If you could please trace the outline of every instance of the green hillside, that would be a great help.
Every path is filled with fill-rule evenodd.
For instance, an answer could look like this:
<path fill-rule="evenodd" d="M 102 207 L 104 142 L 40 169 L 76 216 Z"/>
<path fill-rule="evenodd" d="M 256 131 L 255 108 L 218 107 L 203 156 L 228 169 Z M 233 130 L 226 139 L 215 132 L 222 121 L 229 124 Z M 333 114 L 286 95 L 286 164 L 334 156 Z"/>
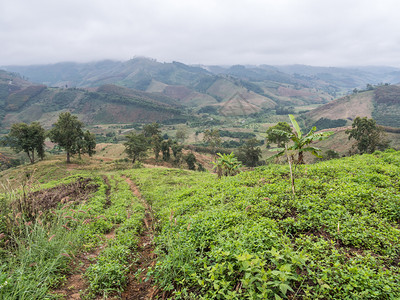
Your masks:
<path fill-rule="evenodd" d="M 54 159 L 41 162 L 35 165 L 0 172 L 3 189 L 0 199 L 0 264 L 0 296 L 4 299 L 33 299 L 51 297 L 71 298 L 76 293 L 91 299 L 100 296 L 138 299 L 150 295 L 155 298 L 174 299 L 396 299 L 400 297 L 400 197 L 399 192 L 400 152 L 391 150 L 368 155 L 356 156 L 296 167 L 296 197 L 291 195 L 289 167 L 281 165 L 269 165 L 231 177 L 217 179 L 215 174 L 178 169 L 156 168 L 131 169 L 130 164 L 116 162 L 85 161 L 65 167 L 65 163 Z M 25 203 L 18 200 L 17 183 L 25 185 Z"/>

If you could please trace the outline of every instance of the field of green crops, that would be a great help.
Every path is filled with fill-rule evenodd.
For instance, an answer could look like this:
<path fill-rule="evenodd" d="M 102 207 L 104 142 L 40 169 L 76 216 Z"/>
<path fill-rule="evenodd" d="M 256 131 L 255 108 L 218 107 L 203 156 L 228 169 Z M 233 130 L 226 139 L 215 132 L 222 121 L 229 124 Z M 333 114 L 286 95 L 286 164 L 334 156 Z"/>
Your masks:
<path fill-rule="evenodd" d="M 390 150 L 369 155 L 356 156 L 299 166 L 295 170 L 295 197 L 292 193 L 288 166 L 271 164 L 230 177 L 217 178 L 216 174 L 177 169 L 155 168 L 128 169 L 103 172 L 100 165 L 95 171 L 71 171 L 72 176 L 51 181 L 52 173 L 38 174 L 41 184 L 32 185 L 29 177 L 20 189 L 13 189 L 0 195 L 0 299 L 69 299 L 58 290 L 68 281 L 80 256 L 101 246 L 101 250 L 82 276 L 87 288 L 81 292 L 81 299 L 92 299 L 98 297 L 121 297 L 127 285 L 128 274 L 140 256 L 138 246 L 139 237 L 142 232 L 145 209 L 141 201 L 132 193 L 127 178 L 131 179 L 139 188 L 143 198 L 152 207 L 155 221 L 155 249 L 157 260 L 147 275 L 160 291 L 157 296 L 173 299 L 400 299 L 400 152 Z M 103 237 L 112 232 L 114 237 L 108 240 Z M 54 176 L 63 176 L 54 170 Z"/>
<path fill-rule="evenodd" d="M 271 165 L 219 180 L 212 174 L 201 174 L 183 170 L 165 169 L 161 170 L 149 169 L 132 170 L 126 172 L 139 186 L 144 197 L 151 203 L 159 218 L 157 244 L 158 262 L 150 272 L 158 285 L 177 299 L 399 299 L 400 292 L 400 153 L 393 151 L 371 155 L 358 156 L 298 167 L 296 171 L 296 197 L 292 196 L 287 166 Z"/>

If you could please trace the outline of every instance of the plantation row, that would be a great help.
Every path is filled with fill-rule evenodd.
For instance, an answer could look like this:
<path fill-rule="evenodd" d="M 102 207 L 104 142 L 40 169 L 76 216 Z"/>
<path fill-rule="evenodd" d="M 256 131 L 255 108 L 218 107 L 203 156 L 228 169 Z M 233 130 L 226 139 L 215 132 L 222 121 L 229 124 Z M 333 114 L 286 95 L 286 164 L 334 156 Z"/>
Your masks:
<path fill-rule="evenodd" d="M 89 299 L 99 294 L 104 295 L 121 292 L 126 284 L 129 266 L 133 261 L 144 214 L 144 208 L 133 195 L 128 184 L 118 173 L 107 176 L 86 176 L 90 174 L 80 174 L 41 186 L 41 190 L 27 194 L 26 197 L 18 194 L 8 193 L 1 195 L 0 242 L 0 299 L 44 299 L 68 297 L 68 290 L 53 290 L 64 283 L 68 284 L 68 277 L 79 265 L 80 256 L 86 256 L 100 247 L 104 247 L 96 258 L 86 270 L 83 280 L 87 283 L 88 289 L 79 292 L 82 297 Z M 109 239 L 105 238 L 105 233 L 112 233 Z"/>
<path fill-rule="evenodd" d="M 176 299 L 398 299 L 400 295 L 400 152 L 389 151 L 334 160 L 311 165 L 299 165 L 295 173 L 296 196 L 292 196 L 288 166 L 270 165 L 232 177 L 225 177 L 217 180 L 214 174 L 168 169 L 141 169 L 124 172 L 139 185 L 143 196 L 152 206 L 160 220 L 156 242 L 158 261 L 150 273 L 158 285 Z"/>

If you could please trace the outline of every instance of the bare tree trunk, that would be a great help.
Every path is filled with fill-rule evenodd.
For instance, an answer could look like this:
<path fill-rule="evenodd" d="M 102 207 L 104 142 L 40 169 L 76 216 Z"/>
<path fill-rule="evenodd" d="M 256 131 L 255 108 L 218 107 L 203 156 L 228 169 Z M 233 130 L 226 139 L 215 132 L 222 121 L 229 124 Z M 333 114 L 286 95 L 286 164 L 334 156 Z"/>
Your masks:
<path fill-rule="evenodd" d="M 33 158 L 31 156 L 29 151 L 25 151 L 25 152 L 27 155 L 29 159 L 31 164 L 35 163 L 34 162 Z"/>
<path fill-rule="evenodd" d="M 304 155 L 302 151 L 301 150 L 298 154 L 298 160 L 297 164 L 304 164 Z"/>
<path fill-rule="evenodd" d="M 67 153 L 67 163 L 70 163 L 70 154 L 68 150 Z"/>
<path fill-rule="evenodd" d="M 285 145 L 286 152 L 289 165 L 291 181 L 292 191 L 292 192 L 295 197 L 295 190 L 293 169 L 292 168 L 293 158 L 290 154 L 289 156 L 287 145 Z M 300 154 L 299 155 L 300 157 Z"/>

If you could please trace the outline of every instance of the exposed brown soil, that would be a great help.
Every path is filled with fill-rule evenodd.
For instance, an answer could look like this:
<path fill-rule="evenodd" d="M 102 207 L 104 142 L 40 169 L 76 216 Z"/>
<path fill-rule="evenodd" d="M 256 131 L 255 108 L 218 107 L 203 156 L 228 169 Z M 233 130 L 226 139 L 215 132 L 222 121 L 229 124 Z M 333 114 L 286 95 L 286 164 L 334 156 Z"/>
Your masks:
<path fill-rule="evenodd" d="M 154 220 L 151 206 L 143 198 L 134 182 L 130 179 L 126 178 L 134 195 L 142 202 L 145 208 L 145 216 L 144 220 L 145 228 L 140 237 L 138 245 L 138 259 L 132 268 L 128 276 L 128 284 L 126 290 L 122 295 L 122 299 L 130 300 L 145 299 L 154 299 L 158 295 L 159 291 L 156 287 L 154 287 L 151 278 L 146 281 L 148 268 L 154 266 L 156 261 L 156 256 L 154 253 L 154 246 L 153 242 L 154 236 Z"/>
<path fill-rule="evenodd" d="M 68 170 L 79 169 L 80 165 L 72 163 L 67 163 L 66 165 L 66 169 Z"/>
<path fill-rule="evenodd" d="M 86 200 L 88 196 L 97 190 L 98 185 L 93 183 L 90 178 L 80 178 L 76 181 L 68 184 L 62 184 L 53 188 L 33 192 L 28 194 L 20 200 L 12 204 L 20 211 L 24 211 L 26 213 L 36 213 L 39 211 L 45 211 L 56 207 L 60 203 L 80 203 Z"/>

